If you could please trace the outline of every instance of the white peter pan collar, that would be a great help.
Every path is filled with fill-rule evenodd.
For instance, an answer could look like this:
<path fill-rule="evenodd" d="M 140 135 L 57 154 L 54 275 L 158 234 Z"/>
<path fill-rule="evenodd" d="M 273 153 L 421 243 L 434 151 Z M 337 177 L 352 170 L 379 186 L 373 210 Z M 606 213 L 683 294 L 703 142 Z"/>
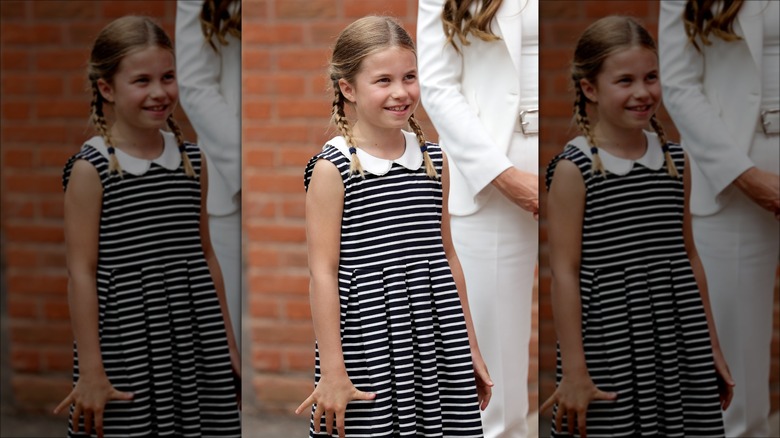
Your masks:
<path fill-rule="evenodd" d="M 598 149 L 598 154 L 605 169 L 611 173 L 618 175 L 625 175 L 633 169 L 635 162 L 645 167 L 652 170 L 659 170 L 664 164 L 665 160 L 660 142 L 656 134 L 648 131 L 643 131 L 647 140 L 647 150 L 643 156 L 635 160 L 621 158 L 613 155 L 601 148 Z M 585 154 L 588 158 L 592 159 L 592 154 L 590 150 L 590 146 L 584 136 L 578 136 L 570 141 L 569 144 L 573 145 Z"/>
<path fill-rule="evenodd" d="M 404 153 L 398 158 L 393 160 L 376 157 L 364 151 L 360 147 L 356 148 L 356 153 L 364 171 L 368 172 L 377 176 L 381 176 L 387 174 L 392 167 L 393 163 L 397 163 L 407 169 L 414 171 L 419 169 L 423 163 L 423 156 L 421 151 L 415 134 L 406 131 L 402 131 L 406 145 Z M 325 148 L 329 145 L 338 149 L 351 163 L 351 155 L 349 152 L 349 146 L 343 136 L 337 136 L 326 142 Z"/>
<path fill-rule="evenodd" d="M 138 176 L 145 174 L 151 166 L 151 163 L 155 163 L 169 170 L 175 170 L 181 165 L 181 155 L 178 149 L 178 144 L 174 134 L 160 130 L 164 140 L 164 148 L 162 154 L 154 159 L 148 160 L 132 156 L 124 152 L 120 148 L 115 148 L 115 154 L 123 171 Z M 105 157 L 109 158 L 107 146 L 102 136 L 95 136 L 86 141 L 85 144 L 92 146 Z"/>

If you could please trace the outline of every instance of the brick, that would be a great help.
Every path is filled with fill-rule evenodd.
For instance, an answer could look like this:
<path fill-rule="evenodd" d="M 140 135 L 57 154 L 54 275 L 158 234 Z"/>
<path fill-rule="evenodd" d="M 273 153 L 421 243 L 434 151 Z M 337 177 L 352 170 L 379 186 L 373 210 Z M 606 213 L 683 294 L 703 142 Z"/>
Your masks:
<path fill-rule="evenodd" d="M 311 305 L 308 299 L 303 299 L 299 300 L 288 300 L 285 304 L 285 314 L 288 320 L 304 320 L 308 321 L 311 320 Z"/>
<path fill-rule="evenodd" d="M 407 15 L 407 2 L 399 1 L 375 0 L 344 0 L 344 13 L 345 17 L 354 18 L 359 18 L 368 15 L 384 15 L 396 17 L 402 17 Z M 406 29 L 410 26 L 404 26 Z"/>
<path fill-rule="evenodd" d="M 35 155 L 33 151 L 29 149 L 21 149 L 4 146 L 2 153 L 4 167 L 9 168 L 29 168 L 34 166 L 34 159 Z M 5 108 L 5 103 L 2 104 Z"/>
<path fill-rule="evenodd" d="M 291 371 L 310 372 L 314 369 L 315 361 L 313 345 L 311 348 L 305 348 L 301 349 L 297 348 L 293 349 L 287 349 L 284 353 L 284 357 L 287 369 Z"/>
<path fill-rule="evenodd" d="M 261 403 L 282 403 L 286 402 L 290 403 L 299 404 L 309 396 L 314 388 L 313 379 L 309 376 L 296 378 L 292 377 L 282 377 L 274 375 L 260 375 L 253 378 L 253 384 L 258 398 Z"/>
<path fill-rule="evenodd" d="M 42 351 L 43 367 L 46 371 L 53 372 L 71 371 L 73 367 L 73 356 L 72 349 L 70 348 L 52 349 Z"/>
<path fill-rule="evenodd" d="M 44 119 L 47 118 L 57 118 L 82 117 L 88 108 L 87 103 L 83 100 L 49 100 L 49 101 L 38 103 L 36 106 L 36 112 L 37 116 Z"/>
<path fill-rule="evenodd" d="M 70 321 L 70 313 L 67 299 L 64 296 L 62 299 L 50 300 L 43 303 L 43 316 L 50 321 Z M 65 287 L 67 288 L 67 282 Z"/>
<path fill-rule="evenodd" d="M 37 275 L 11 274 L 7 276 L 8 293 L 55 294 L 67 290 L 67 277 L 63 275 Z"/>
<path fill-rule="evenodd" d="M 10 364 L 12 369 L 17 372 L 39 372 L 41 368 L 41 357 L 36 348 L 22 347 L 14 346 L 11 350 Z"/>
<path fill-rule="evenodd" d="M 585 15 L 594 21 L 599 18 L 609 15 L 626 15 L 636 17 L 641 21 L 648 16 L 649 11 L 648 6 L 649 2 L 600 2 L 593 1 L 584 3 Z"/>
<path fill-rule="evenodd" d="M 247 265 L 253 267 L 261 268 L 266 267 L 270 268 L 274 267 L 287 266 L 280 263 L 280 258 L 279 251 L 261 245 L 259 248 L 251 248 L 247 253 Z"/>
<path fill-rule="evenodd" d="M 333 18 L 336 16 L 336 9 L 331 0 L 275 0 L 275 8 L 278 18 L 287 19 L 314 18 L 318 20 Z"/>
<path fill-rule="evenodd" d="M 242 137 L 244 141 L 259 141 L 275 143 L 282 142 L 304 142 L 308 140 L 307 125 L 289 124 L 276 124 L 272 125 L 250 126 L 244 126 L 243 131 L 244 135 Z"/>
<path fill-rule="evenodd" d="M 39 1 L 33 2 L 33 17 L 39 19 L 67 19 L 67 20 L 96 18 L 99 8 L 94 2 L 74 1 Z"/>
<path fill-rule="evenodd" d="M 28 102 L 10 101 L 4 101 L 2 104 L 2 120 L 26 120 L 30 118 L 31 108 L 30 104 Z"/>
<path fill-rule="evenodd" d="M 248 48 L 242 48 L 242 72 L 247 72 L 257 70 L 268 70 L 270 67 L 270 54 L 268 50 Z"/>
<path fill-rule="evenodd" d="M 242 90 L 245 95 L 260 95 L 264 96 L 277 95 L 298 95 L 303 94 L 306 90 L 306 83 L 305 76 L 301 75 L 283 75 L 261 74 L 255 74 L 243 79 L 243 86 Z"/>
<path fill-rule="evenodd" d="M 306 251 L 305 247 L 298 249 L 293 248 L 287 251 L 281 252 L 279 254 L 281 261 L 281 265 L 290 268 L 308 268 L 308 254 Z"/>
<path fill-rule="evenodd" d="M 63 94 L 64 86 L 63 78 L 58 75 L 37 75 L 33 80 L 34 88 L 31 90 L 34 95 L 43 96 L 48 100 L 52 96 L 57 96 Z M 89 101 L 85 96 L 84 100 L 80 101 L 82 107 L 75 113 L 71 114 L 71 116 L 79 114 L 88 114 L 89 108 Z"/>
<path fill-rule="evenodd" d="M 26 374 L 16 374 L 11 378 L 11 383 L 15 396 L 15 401 L 23 407 L 43 407 L 52 408 L 68 395 L 72 387 L 71 379 L 65 379 L 55 376 L 38 376 Z"/>
<path fill-rule="evenodd" d="M 56 49 L 41 49 L 36 51 L 35 58 L 35 67 L 40 70 L 56 71 L 80 69 L 84 67 L 89 55 L 82 49 L 70 49 L 58 48 Z M 111 4 L 116 2 L 107 2 Z"/>
<path fill-rule="evenodd" d="M 575 18 L 581 15 L 581 8 L 582 2 L 578 1 L 565 1 L 558 0 L 554 1 L 541 1 L 539 4 L 539 20 L 541 24 L 547 21 L 552 21 Z"/>
<path fill-rule="evenodd" d="M 282 201 L 282 216 L 286 218 L 290 218 L 305 219 L 305 203 L 303 199 L 293 199 L 291 200 L 286 200 Z"/>
<path fill-rule="evenodd" d="M 256 348 L 252 354 L 252 366 L 254 370 L 262 372 L 280 372 L 282 369 L 282 354 L 277 350 L 269 348 Z"/>
<path fill-rule="evenodd" d="M 6 97 L 21 95 L 28 93 L 30 86 L 29 87 L 30 82 L 27 74 L 20 74 L 7 72 L 4 68 L 2 77 L 0 79 L 1 80 L 0 85 L 3 96 Z"/>
<path fill-rule="evenodd" d="M 58 194 L 62 193 L 62 180 L 60 175 L 44 175 L 39 172 L 23 175 L 6 175 L 4 181 L 6 193 L 49 193 Z"/>
<path fill-rule="evenodd" d="M 38 305 L 37 300 L 28 296 L 12 295 L 8 295 L 6 304 L 7 306 L 7 316 L 11 318 L 28 319 L 35 319 L 38 315 Z"/>
<path fill-rule="evenodd" d="M 278 68 L 285 70 L 315 70 L 325 72 L 327 68 L 330 56 L 330 49 L 291 49 L 283 52 L 278 55 Z"/>
<path fill-rule="evenodd" d="M 249 280 L 250 290 L 258 293 L 286 295 L 287 294 L 296 294 L 308 296 L 309 286 L 309 279 L 308 275 L 263 274 L 255 274 L 249 276 Z"/>
<path fill-rule="evenodd" d="M 37 24 L 33 25 L 18 23 L 5 23 L 3 27 L 2 35 L 0 41 L 4 45 L 38 45 L 57 44 L 62 42 L 62 38 L 63 32 L 61 27 L 55 25 Z"/>
<path fill-rule="evenodd" d="M 258 0 L 244 0 L 242 3 L 242 20 L 245 26 L 249 23 L 252 23 L 256 21 L 260 21 L 268 17 L 268 7 L 271 2 Z"/>
<path fill-rule="evenodd" d="M 253 44 L 251 43 L 272 45 L 293 44 L 299 44 L 303 43 L 304 35 L 304 30 L 301 24 L 265 24 L 256 26 L 246 27 L 242 30 L 242 43 Z"/>
<path fill-rule="evenodd" d="M 277 101 L 279 117 L 286 119 L 294 118 L 315 117 L 319 117 L 328 116 L 331 111 L 331 102 L 324 99 L 310 99 L 280 100 Z"/>
<path fill-rule="evenodd" d="M 62 346 L 72 342 L 72 332 L 69 324 L 65 323 L 56 324 L 50 323 L 45 325 L 37 324 L 33 326 L 27 325 L 12 325 L 10 328 L 10 338 L 12 343 L 31 345 L 58 345 Z"/>
<path fill-rule="evenodd" d="M 3 69 L 3 75 L 10 71 L 26 71 L 30 65 L 30 56 L 27 50 L 23 49 L 21 50 L 11 49 L 4 47 L 0 55 L 0 63 Z"/>
<path fill-rule="evenodd" d="M 250 120 L 256 121 L 262 119 L 268 119 L 271 117 L 271 113 L 272 103 L 265 101 L 249 101 L 245 100 L 242 104 L 243 108 L 242 116 Z"/>
<path fill-rule="evenodd" d="M 276 150 L 271 148 L 253 148 L 247 151 L 245 146 L 242 163 L 246 167 L 261 168 L 272 167 L 275 163 L 274 157 L 276 154 Z"/>
<path fill-rule="evenodd" d="M 29 3 L 28 1 L 15 1 L 7 0 L 0 3 L 0 18 L 3 22 L 22 19 L 26 16 L 26 10 Z"/>
<path fill-rule="evenodd" d="M 245 227 L 245 231 L 248 235 L 248 240 L 260 243 L 265 242 L 305 243 L 305 230 L 300 226 L 272 225 L 250 225 Z"/>
<path fill-rule="evenodd" d="M 249 297 L 249 313 L 252 318 L 277 318 L 280 314 L 278 300 L 258 297 L 256 294 Z"/>
<path fill-rule="evenodd" d="M 285 166 L 291 166 L 303 169 L 313 155 L 317 153 L 317 150 L 313 151 L 307 148 L 305 149 L 298 149 L 287 148 L 280 150 L 279 159 L 280 165 Z"/>
<path fill-rule="evenodd" d="M 244 213 L 250 217 L 258 219 L 270 219 L 276 216 L 276 203 L 272 201 L 261 199 L 247 199 L 246 196 L 242 202 Z"/>
<path fill-rule="evenodd" d="M 102 15 L 107 18 L 118 18 L 127 15 L 145 15 L 151 17 L 161 17 L 165 16 L 165 2 L 150 0 L 135 0 L 125 2 L 121 1 L 115 2 L 101 2 L 102 10 Z M 159 20 L 157 24 L 162 24 Z"/>
<path fill-rule="evenodd" d="M 303 195 L 304 188 L 303 185 L 303 172 L 301 168 L 300 174 L 294 175 L 267 174 L 251 175 L 245 177 L 245 182 L 249 190 L 267 193 L 275 193 L 296 194 Z"/>
<path fill-rule="evenodd" d="M 316 44 L 326 45 L 331 48 L 335 43 L 339 34 L 341 33 L 348 24 L 348 22 L 315 22 L 311 24 L 310 33 L 313 43 Z"/>
<path fill-rule="evenodd" d="M 313 345 L 314 339 L 314 334 L 310 324 L 299 323 L 295 324 L 278 322 L 276 323 L 257 323 L 253 325 L 252 332 L 252 336 L 253 342 L 263 344 L 305 345 Z"/>
<path fill-rule="evenodd" d="M 48 243 L 64 243 L 64 233 L 61 226 L 41 225 L 24 225 L 10 224 L 6 221 L 5 229 L 7 242 Z"/>

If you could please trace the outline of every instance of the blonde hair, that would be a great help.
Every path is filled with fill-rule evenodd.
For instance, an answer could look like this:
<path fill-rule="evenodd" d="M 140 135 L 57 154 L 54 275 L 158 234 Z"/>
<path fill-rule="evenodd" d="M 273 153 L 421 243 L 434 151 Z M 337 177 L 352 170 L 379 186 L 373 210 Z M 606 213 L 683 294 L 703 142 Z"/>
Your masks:
<path fill-rule="evenodd" d="M 206 40 L 213 50 L 217 51 L 218 49 L 214 42 L 214 37 L 223 46 L 228 44 L 226 37 L 228 34 L 233 35 L 236 39 L 241 39 L 241 7 L 242 5 L 240 0 L 204 0 L 200 16 L 201 27 Z M 237 2 L 238 6 L 235 10 L 231 11 L 231 6 Z"/>
<path fill-rule="evenodd" d="M 732 41 L 742 39 L 734 32 L 733 25 L 738 13 L 742 6 L 744 0 L 687 0 L 682 17 L 688 39 L 699 52 L 701 49 L 697 42 L 699 38 L 704 45 L 711 45 L 709 38 L 710 34 L 727 41 Z M 715 14 L 713 10 L 717 3 L 721 4 Z"/>
<path fill-rule="evenodd" d="M 341 91 L 339 84 L 339 80 L 343 79 L 352 84 L 361 67 L 362 62 L 366 57 L 385 49 L 395 47 L 401 47 L 409 50 L 416 55 L 415 45 L 409 34 L 393 18 L 378 16 L 368 16 L 357 20 L 345 28 L 338 37 L 334 47 L 328 71 L 330 80 L 334 91 L 334 99 L 332 103 L 332 120 L 347 142 L 351 156 L 350 173 L 358 173 L 364 177 L 364 172 L 357 155 L 356 145 L 349 122 L 345 114 L 344 106 L 348 101 Z M 411 129 L 416 135 L 424 160 L 427 175 L 433 178 L 437 178 L 438 174 L 428 153 L 424 134 L 413 113 L 408 120 Z"/>
<path fill-rule="evenodd" d="M 500 39 L 492 31 L 490 26 L 493 19 L 503 0 L 446 0 L 443 7 L 442 16 L 442 23 L 448 44 L 452 44 L 456 51 L 461 52 L 454 40 L 456 36 L 461 44 L 465 46 L 470 44 L 467 37 L 470 33 L 479 38 L 485 41 L 494 41 Z M 474 17 L 471 13 L 472 5 L 479 2 L 479 6 Z"/>
<path fill-rule="evenodd" d="M 636 21 L 630 17 L 618 16 L 609 16 L 598 20 L 590 25 L 584 32 L 579 39 L 576 47 L 571 70 L 571 75 L 575 91 L 575 98 L 573 107 L 574 121 L 587 140 L 592 152 L 592 172 L 606 177 L 606 171 L 598 154 L 598 149 L 591 128 L 587 110 L 588 100 L 583 91 L 580 83 L 582 79 L 595 83 L 597 76 L 601 71 L 604 62 L 610 55 L 625 49 L 639 46 L 650 50 L 657 54 L 657 50 L 654 40 L 647 31 Z M 664 129 L 654 113 L 650 120 L 651 126 L 658 136 L 663 150 L 668 173 L 674 177 L 680 177 L 669 152 Z"/>
<path fill-rule="evenodd" d="M 106 143 L 109 155 L 109 173 L 118 172 L 122 177 L 122 170 L 115 153 L 115 148 L 108 128 L 103 109 L 105 103 L 110 103 L 102 95 L 98 87 L 98 80 L 102 79 L 108 83 L 112 82 L 123 58 L 135 51 L 153 46 L 163 48 L 174 54 L 172 43 L 164 30 L 149 18 L 137 16 L 126 16 L 115 20 L 102 29 L 95 41 L 91 53 L 88 65 L 88 77 L 92 94 L 91 109 L 91 120 L 96 129 Z M 185 149 L 181 131 L 171 114 L 167 120 L 167 125 L 176 137 L 186 175 L 194 177 L 195 173 Z"/>

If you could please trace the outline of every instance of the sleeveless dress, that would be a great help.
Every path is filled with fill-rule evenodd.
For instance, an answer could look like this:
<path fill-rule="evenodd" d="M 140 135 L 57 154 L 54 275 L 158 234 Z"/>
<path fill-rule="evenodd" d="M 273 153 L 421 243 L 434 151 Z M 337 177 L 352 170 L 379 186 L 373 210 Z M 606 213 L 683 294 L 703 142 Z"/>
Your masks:
<path fill-rule="evenodd" d="M 553 183 L 556 166 L 561 159 L 569 160 L 579 167 L 585 186 L 585 207 L 583 219 L 580 277 L 580 290 L 582 313 L 582 336 L 587 368 L 594 383 L 601 391 L 618 393 L 617 401 L 592 401 L 587 412 L 587 437 L 627 437 L 650 436 L 680 437 L 724 435 L 719 396 L 708 328 L 702 301 L 685 247 L 683 233 L 684 189 L 682 178 L 669 177 L 658 137 L 647 132 L 648 152 L 635 162 L 615 157 L 600 149 L 599 154 L 608 171 L 607 178 L 591 174 L 591 155 L 584 137 L 575 138 L 548 166 L 546 178 L 547 188 Z M 684 155 L 680 145 L 669 143 L 669 149 L 680 176 L 684 169 Z M 561 356 L 557 349 L 557 384 L 562 377 Z M 565 420 L 559 435 L 552 426 L 552 436 L 569 436 Z"/>
<path fill-rule="evenodd" d="M 97 285 L 100 345 L 104 367 L 109 380 L 117 390 L 135 393 L 131 401 L 110 401 L 106 404 L 104 418 L 104 437 L 153 436 L 198 437 L 205 436 L 241 436 L 240 420 L 224 323 L 218 299 L 201 244 L 200 229 L 201 199 L 200 179 L 185 176 L 174 136 L 166 131 L 164 152 L 159 158 L 151 161 L 137 159 L 117 150 L 117 156 L 124 171 L 122 178 L 116 173 L 109 175 L 106 146 L 101 137 L 93 137 L 65 165 L 62 184 L 67 188 L 75 160 L 86 160 L 98 170 L 103 190 L 99 235 Z M 187 144 L 186 151 L 197 175 L 201 169 L 201 155 L 197 145 Z M 73 434 L 73 423 L 69 424 L 69 436 L 84 436 L 83 419 L 79 419 L 79 434 Z M 74 341 L 74 386 L 79 376 L 77 352 Z"/>
<path fill-rule="evenodd" d="M 482 437 L 482 429 L 470 349 L 461 303 L 444 250 L 441 233 L 442 183 L 426 176 L 421 153 L 414 135 L 404 132 L 407 146 L 403 157 L 393 161 L 376 158 L 358 149 L 359 158 L 365 170 L 365 180 L 358 174 L 350 176 L 348 148 L 342 136 L 332 139 L 307 165 L 304 178 L 307 191 L 316 161 L 323 159 L 332 162 L 341 173 L 345 190 L 341 228 L 340 258 L 338 271 L 340 308 L 340 332 L 345 364 L 349 378 L 358 390 L 377 393 L 375 400 L 349 402 L 345 417 L 346 437 Z M 442 151 L 437 145 L 428 144 L 427 149 L 440 175 L 442 170 Z M 327 436 L 324 415 L 321 422 L 321 434 L 314 434 L 312 417 L 309 437 Z M 320 380 L 319 351 L 315 350 L 315 386 Z M 334 436 L 338 436 L 334 423 Z"/>

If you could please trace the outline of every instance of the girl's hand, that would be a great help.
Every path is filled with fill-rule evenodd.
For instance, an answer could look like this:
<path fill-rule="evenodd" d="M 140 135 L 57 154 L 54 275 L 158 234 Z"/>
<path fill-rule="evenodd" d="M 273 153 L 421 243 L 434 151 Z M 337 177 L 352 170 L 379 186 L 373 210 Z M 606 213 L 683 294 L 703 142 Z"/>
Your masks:
<path fill-rule="evenodd" d="M 242 407 L 241 401 L 242 399 L 241 366 L 241 360 L 239 352 L 236 348 L 230 348 L 230 357 L 234 383 L 236 394 L 237 400 L 237 404 L 240 411 Z"/>
<path fill-rule="evenodd" d="M 345 373 L 338 377 L 327 377 L 323 374 L 313 393 L 296 409 L 294 413 L 299 414 L 313 404 L 317 404 L 313 417 L 313 424 L 315 433 L 320 433 L 320 422 L 324 412 L 326 419 L 326 428 L 328 435 L 332 435 L 333 420 L 335 416 L 338 433 L 340 438 L 345 438 L 345 412 L 347 404 L 353 400 L 374 400 L 377 394 L 363 392 L 357 389 Z"/>
<path fill-rule="evenodd" d="M 607 393 L 600 390 L 595 386 L 589 376 L 579 379 L 571 379 L 564 375 L 558 387 L 551 397 L 547 399 L 539 411 L 543 412 L 550 408 L 554 403 L 558 403 L 558 409 L 555 417 L 556 431 L 560 433 L 564 414 L 567 418 L 568 433 L 574 436 L 574 426 L 576 422 L 581 437 L 586 438 L 586 415 L 587 409 L 591 401 L 596 400 L 617 400 L 617 393 L 611 392 Z"/>
<path fill-rule="evenodd" d="M 483 411 L 487 408 L 492 395 L 492 387 L 494 384 L 490 377 L 485 363 L 480 354 L 477 354 L 473 356 L 473 365 L 480 409 Z"/>
<path fill-rule="evenodd" d="M 733 390 L 735 383 L 731 377 L 729 368 L 719 347 L 715 347 L 713 350 L 713 358 L 717 374 L 717 379 L 718 387 L 722 409 L 725 411 L 729 406 L 733 397 Z"/>
<path fill-rule="evenodd" d="M 54 410 L 54 414 L 58 414 L 72 403 L 75 405 L 72 416 L 73 432 L 79 433 L 79 419 L 83 413 L 85 431 L 86 435 L 91 435 L 93 421 L 98 438 L 103 438 L 103 413 L 107 402 L 111 400 L 133 400 L 133 394 L 116 390 L 111 384 L 106 375 L 103 372 L 101 376 L 89 377 L 82 374 L 71 392 Z"/>

